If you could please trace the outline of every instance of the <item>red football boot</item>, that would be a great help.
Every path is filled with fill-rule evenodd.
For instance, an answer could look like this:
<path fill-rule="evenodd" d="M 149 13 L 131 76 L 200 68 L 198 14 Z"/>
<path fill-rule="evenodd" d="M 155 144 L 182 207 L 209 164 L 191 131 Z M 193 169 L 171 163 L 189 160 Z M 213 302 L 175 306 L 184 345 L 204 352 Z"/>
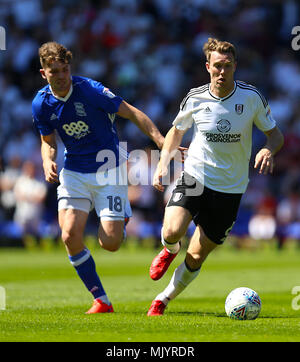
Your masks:
<path fill-rule="evenodd" d="M 154 280 L 158 280 L 163 276 L 178 253 L 178 252 L 174 254 L 170 253 L 165 246 L 160 253 L 154 258 L 150 267 L 150 277 Z"/>
<path fill-rule="evenodd" d="M 99 299 L 95 299 L 92 306 L 86 313 L 87 314 L 105 313 L 113 313 L 114 311 L 112 305 L 110 305 L 106 304 Z"/>
<path fill-rule="evenodd" d="M 158 300 L 154 300 L 151 305 L 148 311 L 147 316 L 159 316 L 163 315 L 164 311 L 166 307 L 166 306 L 162 301 Z"/>

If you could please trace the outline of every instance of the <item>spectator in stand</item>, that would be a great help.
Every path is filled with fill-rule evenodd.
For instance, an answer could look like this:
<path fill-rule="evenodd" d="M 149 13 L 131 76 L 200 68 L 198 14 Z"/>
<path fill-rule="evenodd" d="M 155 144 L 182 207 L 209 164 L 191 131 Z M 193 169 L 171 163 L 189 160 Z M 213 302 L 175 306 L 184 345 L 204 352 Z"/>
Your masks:
<path fill-rule="evenodd" d="M 5 220 L 12 220 L 15 210 L 16 205 L 16 201 L 14 191 L 14 187 L 17 180 L 20 175 L 21 159 L 17 156 L 13 156 L 10 160 L 9 164 L 5 168 L 5 169 L 0 175 L 0 184 L 1 198 L 1 202 L 4 212 Z"/>
<path fill-rule="evenodd" d="M 23 235 L 30 234 L 34 235 L 39 240 L 39 229 L 43 214 L 43 204 L 45 200 L 47 192 L 47 188 L 44 182 L 41 181 L 36 178 L 36 167 L 34 163 L 30 161 L 26 161 L 23 165 L 21 174 L 17 180 L 14 187 L 14 191 L 16 202 L 16 207 L 14 216 L 14 220 L 22 229 Z"/>
<path fill-rule="evenodd" d="M 279 248 L 282 248 L 286 240 L 290 238 L 298 240 L 300 243 L 300 193 L 299 180 L 298 183 L 291 187 L 286 197 L 281 200 L 278 206 L 277 211 L 277 215 L 278 225 L 277 229 L 278 243 Z"/>

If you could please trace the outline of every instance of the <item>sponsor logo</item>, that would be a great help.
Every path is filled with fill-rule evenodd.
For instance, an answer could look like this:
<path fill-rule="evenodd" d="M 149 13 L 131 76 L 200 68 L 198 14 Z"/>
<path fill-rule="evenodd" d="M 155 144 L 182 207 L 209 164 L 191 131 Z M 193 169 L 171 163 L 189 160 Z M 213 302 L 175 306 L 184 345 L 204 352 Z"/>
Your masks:
<path fill-rule="evenodd" d="M 209 142 L 233 143 L 240 142 L 241 138 L 241 134 L 240 133 L 238 134 L 228 133 L 231 129 L 231 124 L 228 120 L 224 119 L 222 119 L 217 122 L 216 128 L 217 126 L 217 130 L 221 133 L 213 133 L 207 132 L 206 135 L 206 141 Z"/>
<path fill-rule="evenodd" d="M 241 134 L 220 134 L 210 133 L 206 133 L 206 141 L 209 142 L 218 142 L 229 143 L 233 143 L 240 142 L 241 138 Z"/>
<path fill-rule="evenodd" d="M 79 122 L 72 122 L 69 124 L 64 124 L 62 127 L 67 135 L 72 136 L 74 136 L 75 139 L 79 139 L 86 136 L 86 135 L 90 133 L 89 128 L 89 127 L 86 123 L 82 121 L 77 121 Z"/>
<path fill-rule="evenodd" d="M 226 133 L 230 131 L 231 127 L 231 125 L 229 121 L 225 119 L 222 119 L 217 122 L 217 128 L 219 132 Z"/>

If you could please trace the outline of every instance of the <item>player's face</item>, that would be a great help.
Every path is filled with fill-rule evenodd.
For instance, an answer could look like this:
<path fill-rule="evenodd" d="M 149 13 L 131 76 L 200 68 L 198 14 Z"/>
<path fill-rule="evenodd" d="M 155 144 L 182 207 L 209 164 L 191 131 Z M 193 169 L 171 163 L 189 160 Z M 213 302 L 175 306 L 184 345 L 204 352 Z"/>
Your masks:
<path fill-rule="evenodd" d="M 59 96 L 64 97 L 68 92 L 70 88 L 71 84 L 71 74 L 70 65 L 68 64 L 57 61 L 54 61 L 46 66 L 45 68 L 40 70 L 42 77 L 47 80 L 51 87 L 54 93 L 55 93 Z"/>
<path fill-rule="evenodd" d="M 232 54 L 224 54 L 214 51 L 211 54 L 210 61 L 206 63 L 206 68 L 210 75 L 211 81 L 212 89 L 224 93 L 231 91 L 234 85 L 234 74 L 236 67 L 236 63 Z"/>

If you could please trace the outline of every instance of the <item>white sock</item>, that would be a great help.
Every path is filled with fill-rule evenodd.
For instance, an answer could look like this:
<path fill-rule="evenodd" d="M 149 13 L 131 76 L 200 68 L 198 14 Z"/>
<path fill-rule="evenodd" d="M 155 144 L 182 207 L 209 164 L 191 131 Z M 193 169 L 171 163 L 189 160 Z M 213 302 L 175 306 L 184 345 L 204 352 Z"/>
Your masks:
<path fill-rule="evenodd" d="M 161 231 L 161 242 L 163 246 L 165 246 L 169 253 L 174 254 L 178 253 L 180 249 L 180 245 L 179 241 L 175 243 L 169 243 L 164 240 L 163 235 L 163 228 Z"/>
<path fill-rule="evenodd" d="M 182 263 L 182 264 L 178 266 L 174 272 L 170 282 L 168 286 L 166 288 L 162 293 L 158 294 L 155 300 L 158 300 L 162 301 L 165 305 L 167 305 L 169 301 L 173 299 L 183 291 L 187 286 L 189 284 L 197 277 L 200 271 L 200 267 L 198 270 L 194 271 L 190 271 L 186 266 L 185 262 Z"/>

